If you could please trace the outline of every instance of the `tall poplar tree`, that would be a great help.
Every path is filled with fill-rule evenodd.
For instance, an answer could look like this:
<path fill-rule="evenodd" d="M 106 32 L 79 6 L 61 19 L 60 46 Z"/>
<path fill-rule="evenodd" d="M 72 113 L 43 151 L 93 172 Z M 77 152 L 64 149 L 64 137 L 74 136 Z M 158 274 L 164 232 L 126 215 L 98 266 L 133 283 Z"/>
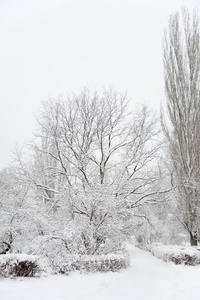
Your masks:
<path fill-rule="evenodd" d="M 179 218 L 181 222 L 189 233 L 191 245 L 197 245 L 198 235 L 198 220 L 200 200 L 200 38 L 199 15 L 196 9 L 191 15 L 184 7 L 181 16 L 177 13 L 170 16 L 168 29 L 165 32 L 163 45 L 164 55 L 164 71 L 165 87 L 167 103 L 167 110 L 170 123 L 167 127 L 165 122 L 163 122 L 164 131 L 169 143 L 170 154 L 173 164 L 176 183 L 176 189 L 178 202 Z"/>

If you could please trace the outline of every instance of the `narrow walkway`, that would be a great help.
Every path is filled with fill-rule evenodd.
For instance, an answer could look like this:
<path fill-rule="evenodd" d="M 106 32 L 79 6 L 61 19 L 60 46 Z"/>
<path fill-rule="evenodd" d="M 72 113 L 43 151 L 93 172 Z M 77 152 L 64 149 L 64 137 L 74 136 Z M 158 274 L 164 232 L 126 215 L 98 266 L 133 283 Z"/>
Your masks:
<path fill-rule="evenodd" d="M 200 300 L 200 266 L 193 267 L 187 266 L 177 266 L 171 263 L 165 263 L 154 257 L 150 253 L 130 246 L 131 260 L 131 267 L 116 273 L 100 273 L 85 275 L 77 273 L 70 274 L 69 276 L 51 276 L 44 278 L 28 279 L 17 279 L 13 280 L 7 279 L 0 280 L 0 299 L 9 300 L 99 300 L 192 300 Z"/>

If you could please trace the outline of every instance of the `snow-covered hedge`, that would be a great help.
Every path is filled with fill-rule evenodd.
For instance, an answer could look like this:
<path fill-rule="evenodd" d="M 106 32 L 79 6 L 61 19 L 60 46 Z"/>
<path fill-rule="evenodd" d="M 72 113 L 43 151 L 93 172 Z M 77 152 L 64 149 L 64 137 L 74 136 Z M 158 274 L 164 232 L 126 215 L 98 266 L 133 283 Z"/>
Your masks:
<path fill-rule="evenodd" d="M 39 275 L 40 271 L 41 271 L 39 266 L 37 257 L 36 256 L 20 254 L 5 254 L 1 255 L 0 256 L 0 277 L 33 277 L 37 275 Z"/>
<path fill-rule="evenodd" d="M 155 256 L 163 260 L 164 261 L 168 261 L 173 262 L 176 264 L 192 265 L 196 265 L 200 264 L 200 249 L 197 247 L 185 246 L 187 247 L 180 246 L 160 245 L 152 245 L 151 249 L 151 253 Z"/>
<path fill-rule="evenodd" d="M 60 261 L 55 256 L 55 258 L 51 260 L 51 265 L 55 273 L 68 274 L 69 272 L 77 270 L 83 272 L 105 272 L 110 271 L 114 272 L 119 270 L 123 268 L 127 268 L 129 266 L 130 262 L 129 256 L 127 254 L 125 255 L 110 254 L 108 255 L 95 256 L 93 255 L 69 255 L 65 256 L 65 258 Z"/>
<path fill-rule="evenodd" d="M 200 263 L 200 248 L 196 247 L 186 246 L 166 245 L 164 245 L 156 243 L 157 244 L 145 245 L 137 245 L 140 249 L 146 250 L 150 252 L 156 257 L 166 262 L 172 262 L 176 264 L 190 265 L 192 266 L 199 265 Z"/>

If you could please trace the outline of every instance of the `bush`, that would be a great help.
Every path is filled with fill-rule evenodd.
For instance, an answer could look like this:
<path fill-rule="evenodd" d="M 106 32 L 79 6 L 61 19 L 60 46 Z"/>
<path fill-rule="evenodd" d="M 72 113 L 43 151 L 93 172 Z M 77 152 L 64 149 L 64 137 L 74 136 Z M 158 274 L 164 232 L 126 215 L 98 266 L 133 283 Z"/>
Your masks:
<path fill-rule="evenodd" d="M 149 249 L 150 252 L 155 256 L 167 262 L 172 262 L 178 265 L 181 264 L 194 266 L 200 264 L 200 251 L 197 247 L 193 247 L 187 246 L 188 247 L 178 246 L 172 246 L 168 245 L 168 246 L 157 244 L 153 244 Z"/>
<path fill-rule="evenodd" d="M 76 255 L 69 255 L 60 261 L 56 258 L 52 259 L 51 262 L 52 267 L 55 273 L 68 274 L 69 272 L 79 270 L 77 271 L 89 273 L 94 272 L 105 272 L 110 271 L 115 272 L 123 268 L 127 268 L 129 265 L 129 256 L 127 255 L 121 255 L 111 254 L 109 255 L 96 256 L 82 255 L 84 256 Z"/>
<path fill-rule="evenodd" d="M 41 270 L 39 266 L 37 258 L 35 256 L 18 254 L 7 254 L 3 255 L 0 255 L 0 277 L 33 277 L 38 276 Z"/>

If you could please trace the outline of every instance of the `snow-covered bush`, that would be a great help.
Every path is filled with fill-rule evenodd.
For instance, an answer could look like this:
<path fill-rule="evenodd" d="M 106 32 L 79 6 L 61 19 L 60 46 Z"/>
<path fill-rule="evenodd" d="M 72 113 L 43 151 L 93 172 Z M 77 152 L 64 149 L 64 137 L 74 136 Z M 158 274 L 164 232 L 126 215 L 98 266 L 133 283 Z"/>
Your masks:
<path fill-rule="evenodd" d="M 130 260 L 129 262 L 129 257 L 126 253 L 126 255 L 108 254 L 110 255 L 103 255 L 99 256 L 95 255 L 96 256 L 90 255 L 67 255 L 61 259 L 57 257 L 52 257 L 51 260 L 51 266 L 54 272 L 55 273 L 68 274 L 69 272 L 78 270 L 81 272 L 106 272 L 110 271 L 115 272 L 123 268 L 127 268 L 129 266 Z"/>
<path fill-rule="evenodd" d="M 88 255 L 100 255 L 110 253 L 120 253 L 123 249 L 125 240 L 127 235 L 128 227 L 131 227 L 130 220 L 130 216 L 127 217 L 127 222 L 122 218 L 127 214 L 127 210 L 120 201 L 113 196 L 112 193 L 106 185 L 96 185 L 94 186 L 89 186 L 84 192 L 80 187 L 70 199 L 71 203 L 61 200 L 67 198 L 67 196 L 63 194 L 63 198 L 57 202 L 57 207 L 56 211 L 51 211 L 47 217 L 49 221 L 48 224 L 50 229 L 31 240 L 23 250 L 26 254 L 32 254 L 50 257 L 52 256 L 60 256 L 61 258 L 67 254 Z M 71 209 L 72 216 L 68 211 Z"/>
<path fill-rule="evenodd" d="M 171 246 L 167 245 L 167 246 L 159 244 L 153 244 L 149 249 L 152 254 L 157 257 L 167 262 L 173 262 L 176 264 L 192 265 L 196 265 L 200 264 L 200 249 L 196 247 L 192 247 L 188 246 L 187 247 L 179 246 Z"/>
<path fill-rule="evenodd" d="M 40 215 L 41 205 L 38 209 L 37 204 L 35 200 L 33 200 L 34 194 L 29 185 L 28 182 L 24 182 L 23 178 L 21 176 L 20 172 L 14 168 L 8 168 L 0 172 L 0 254 L 13 253 L 22 253 L 24 248 L 34 237 L 38 236 L 40 232 L 38 226 Z"/>
<path fill-rule="evenodd" d="M 31 277 L 38 276 L 41 270 L 38 260 L 36 256 L 25 255 L 19 254 L 2 254 L 4 255 L 0 255 L 0 277 Z"/>
<path fill-rule="evenodd" d="M 79 270 L 82 272 L 97 272 L 116 271 L 122 268 L 125 268 L 129 266 L 129 257 L 127 253 L 122 252 L 122 250 L 120 254 L 90 255 L 84 254 L 83 249 L 78 251 L 76 242 L 70 244 L 70 241 L 61 237 L 48 235 L 50 236 L 40 236 L 34 240 L 29 248 L 25 248 L 27 253 L 32 253 L 36 254 L 42 258 L 45 270 L 55 273 L 67 274 L 71 271 Z M 74 249 L 74 251 L 71 250 Z"/>

